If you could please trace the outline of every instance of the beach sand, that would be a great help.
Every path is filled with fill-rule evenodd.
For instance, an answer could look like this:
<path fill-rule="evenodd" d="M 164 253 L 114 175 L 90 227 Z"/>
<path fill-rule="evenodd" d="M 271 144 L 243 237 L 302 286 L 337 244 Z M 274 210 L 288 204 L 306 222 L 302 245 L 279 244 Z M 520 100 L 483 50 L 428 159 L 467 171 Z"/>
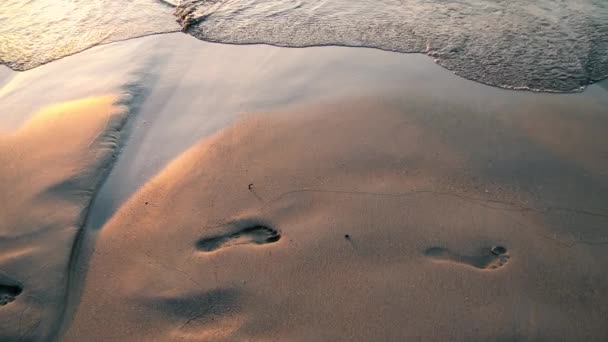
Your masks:
<path fill-rule="evenodd" d="M 557 95 L 503 90 L 465 80 L 433 64 L 426 56 L 399 54 L 370 49 L 327 47 L 298 49 L 210 44 L 179 33 L 109 44 L 21 73 L 0 69 L 1 186 L 5 213 L 1 214 L 0 294 L 11 301 L 0 308 L 0 340 L 122 341 L 210 341 L 455 340 L 575 340 L 604 341 L 608 336 L 604 321 L 608 314 L 608 231 L 608 92 L 600 85 L 592 85 L 582 93 Z"/>
<path fill-rule="evenodd" d="M 45 340 L 63 311 L 68 273 L 66 268 L 70 261 L 74 244 L 81 230 L 93 196 L 100 185 L 115 159 L 122 129 L 127 117 L 126 108 L 120 106 L 116 95 L 109 94 L 104 96 L 84 98 L 52 105 L 38 111 L 21 127 L 12 133 L 0 135 L 0 175 L 2 210 L 0 217 L 1 234 L 0 239 L 0 300 L 2 320 L 0 324 L 2 340 Z"/>

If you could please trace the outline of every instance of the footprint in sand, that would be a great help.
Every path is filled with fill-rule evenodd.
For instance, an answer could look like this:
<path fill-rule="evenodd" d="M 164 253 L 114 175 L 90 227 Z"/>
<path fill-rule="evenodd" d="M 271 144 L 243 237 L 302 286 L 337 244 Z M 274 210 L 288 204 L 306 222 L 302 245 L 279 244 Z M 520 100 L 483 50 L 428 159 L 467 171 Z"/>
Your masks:
<path fill-rule="evenodd" d="M 479 269 L 486 270 L 498 269 L 506 264 L 510 258 L 505 247 L 501 246 L 493 246 L 493 247 L 485 249 L 480 253 L 476 255 L 464 255 L 452 252 L 448 249 L 440 247 L 432 247 L 426 250 L 424 254 L 436 262 L 447 262 L 465 265 Z"/>
<path fill-rule="evenodd" d="M 272 243 L 278 241 L 281 236 L 277 230 L 261 225 L 253 225 L 233 232 L 217 236 L 202 239 L 197 242 L 197 247 L 200 251 L 207 252 L 211 252 L 221 248 L 244 244 L 263 244 Z"/>
<path fill-rule="evenodd" d="M 10 285 L 0 284 L 0 306 L 3 306 L 8 304 L 14 301 L 18 295 L 22 292 L 22 288 L 20 286 L 14 285 Z"/>

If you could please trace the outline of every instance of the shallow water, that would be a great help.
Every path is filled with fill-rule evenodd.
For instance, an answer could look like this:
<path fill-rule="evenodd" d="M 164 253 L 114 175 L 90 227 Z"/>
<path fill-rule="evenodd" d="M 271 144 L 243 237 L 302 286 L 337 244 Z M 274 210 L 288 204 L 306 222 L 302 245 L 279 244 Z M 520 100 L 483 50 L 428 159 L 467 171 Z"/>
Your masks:
<path fill-rule="evenodd" d="M 0 9 L 0 62 L 16 70 L 25 70 L 99 44 L 151 34 L 175 31 L 181 29 L 200 39 L 217 42 L 243 44 L 262 43 L 293 47 L 324 45 L 339 45 L 371 47 L 394 51 L 427 53 L 441 65 L 466 78 L 501 87 L 545 91 L 576 91 L 588 84 L 608 77 L 608 2 L 604 0 L 465 0 L 225 0 L 117 0 L 87 1 L 83 0 L 7 0 Z"/>
<path fill-rule="evenodd" d="M 184 0 L 177 12 L 182 24 L 194 36 L 207 40 L 235 43 L 267 43 L 284 46 L 336 45 L 363 46 L 405 52 L 423 52 L 433 57 L 441 65 L 464 77 L 484 83 L 503 87 L 550 91 L 572 91 L 608 76 L 608 2 L 601 0 L 556 1 L 552 0 L 469 0 L 451 1 L 429 0 L 280 0 L 276 1 L 260 0 Z"/>
<path fill-rule="evenodd" d="M 26 70 L 59 58 L 76 53 L 96 45 L 156 33 L 180 31 L 173 15 L 174 8 L 158 1 L 149 0 L 3 0 L 0 6 L 0 62 L 15 70 Z"/>

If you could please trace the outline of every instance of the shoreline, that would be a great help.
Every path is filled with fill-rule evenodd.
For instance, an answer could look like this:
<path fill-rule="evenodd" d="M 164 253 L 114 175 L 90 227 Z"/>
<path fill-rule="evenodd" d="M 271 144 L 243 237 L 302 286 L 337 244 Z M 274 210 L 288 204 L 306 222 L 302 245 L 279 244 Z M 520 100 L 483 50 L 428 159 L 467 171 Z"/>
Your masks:
<path fill-rule="evenodd" d="M 22 70 L 10 68 L 8 65 L 0 64 L 0 67 L 4 67 L 15 73 L 20 73 L 30 71 L 50 63 L 58 61 L 65 58 L 80 54 L 89 50 L 104 46 L 136 40 L 149 37 L 178 34 L 183 34 L 195 39 L 205 44 L 212 44 L 242 46 L 261 46 L 290 49 L 330 48 L 341 48 L 368 49 L 407 55 L 423 55 L 432 59 L 434 63 L 443 69 L 465 80 L 475 82 L 490 87 L 506 90 L 521 92 L 528 92 L 544 94 L 574 94 L 584 92 L 588 87 L 596 85 L 605 84 L 608 82 L 608 78 L 597 80 L 582 86 L 579 89 L 567 91 L 540 89 L 534 89 L 526 87 L 515 87 L 496 85 L 466 77 L 440 64 L 430 55 L 424 52 L 405 52 L 369 46 L 330 44 L 318 44 L 302 46 L 292 46 L 261 42 L 249 43 L 245 42 L 241 43 L 224 42 L 193 37 L 186 32 L 177 30 L 174 31 L 150 33 L 145 35 L 116 40 L 111 42 L 103 42 L 89 47 L 83 50 L 66 55 L 31 68 Z"/>

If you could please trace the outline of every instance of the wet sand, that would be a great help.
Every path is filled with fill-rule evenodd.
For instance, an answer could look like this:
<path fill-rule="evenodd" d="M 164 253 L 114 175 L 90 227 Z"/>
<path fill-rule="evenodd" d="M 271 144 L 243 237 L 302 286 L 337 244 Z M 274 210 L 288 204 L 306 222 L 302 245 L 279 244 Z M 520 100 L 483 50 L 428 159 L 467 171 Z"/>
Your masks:
<path fill-rule="evenodd" d="M 0 307 L 1 340 L 124 341 L 309 340 L 605 340 L 608 336 L 604 321 L 608 313 L 607 234 L 608 220 L 608 97 L 605 89 L 595 84 L 582 93 L 557 95 L 502 90 L 459 78 L 420 55 L 408 55 L 365 49 L 331 47 L 287 49 L 264 46 L 233 46 L 204 43 L 178 33 L 106 45 L 21 73 L 0 70 L 1 157 L 1 185 L 5 194 L 0 257 L 0 294 L 8 303 Z M 56 104 L 92 97 L 106 100 L 64 107 L 62 119 L 37 119 Z M 110 115 L 121 119 L 115 125 L 99 124 Z M 28 145 L 42 157 L 23 150 Z"/>

